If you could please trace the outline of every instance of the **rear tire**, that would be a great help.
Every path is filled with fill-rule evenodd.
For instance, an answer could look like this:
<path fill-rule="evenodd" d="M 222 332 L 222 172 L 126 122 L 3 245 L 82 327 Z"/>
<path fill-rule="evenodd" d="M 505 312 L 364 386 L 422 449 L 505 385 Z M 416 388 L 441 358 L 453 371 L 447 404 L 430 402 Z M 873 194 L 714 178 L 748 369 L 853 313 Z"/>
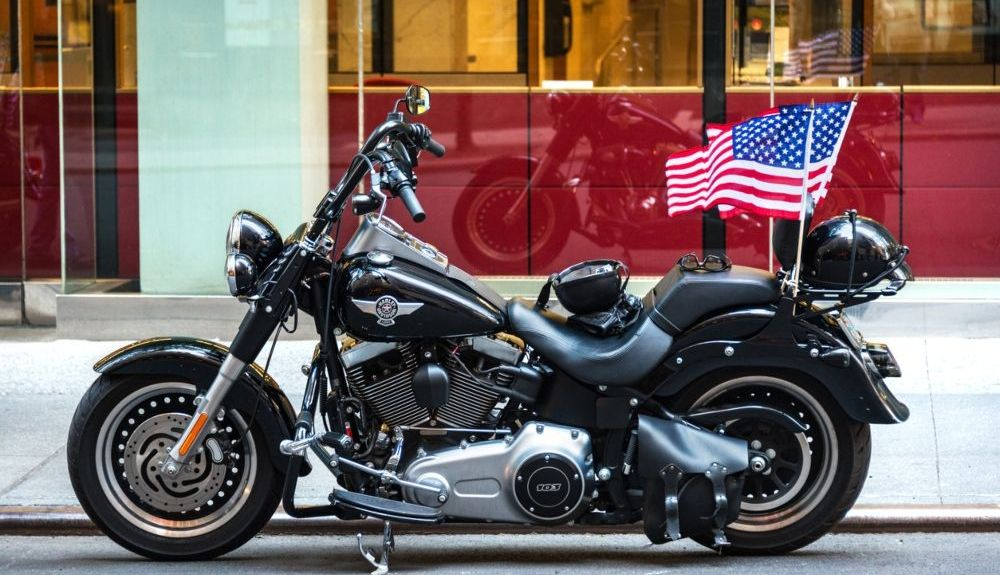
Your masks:
<path fill-rule="evenodd" d="M 71 423 L 67 447 L 69 475 L 76 495 L 91 520 L 115 542 L 136 553 L 155 560 L 196 560 L 212 558 L 231 551 L 251 538 L 268 522 L 280 499 L 284 476 L 273 467 L 260 425 L 250 422 L 251 428 L 246 434 L 247 418 L 235 410 L 227 410 L 222 419 L 213 420 L 212 446 L 206 438 L 204 450 L 191 460 L 182 475 L 171 479 L 159 474 L 157 464 L 179 436 L 194 409 L 193 398 L 205 390 L 166 376 L 129 376 L 120 378 L 104 375 L 95 382 L 81 400 Z"/>
<path fill-rule="evenodd" d="M 773 467 L 764 474 L 747 473 L 739 518 L 724 529 L 731 545 L 723 553 L 755 555 L 787 553 L 810 544 L 825 534 L 842 519 L 857 500 L 866 478 L 871 454 L 870 425 L 850 420 L 833 397 L 816 381 L 788 373 L 777 375 L 760 375 L 707 379 L 694 384 L 683 392 L 672 405 L 680 412 L 712 405 L 758 403 L 778 408 L 810 426 L 805 433 L 794 434 L 763 422 L 742 419 L 727 422 L 727 434 L 759 442 L 758 451 L 774 450 Z M 708 547 L 714 544 L 710 533 L 691 535 L 692 539 Z"/>

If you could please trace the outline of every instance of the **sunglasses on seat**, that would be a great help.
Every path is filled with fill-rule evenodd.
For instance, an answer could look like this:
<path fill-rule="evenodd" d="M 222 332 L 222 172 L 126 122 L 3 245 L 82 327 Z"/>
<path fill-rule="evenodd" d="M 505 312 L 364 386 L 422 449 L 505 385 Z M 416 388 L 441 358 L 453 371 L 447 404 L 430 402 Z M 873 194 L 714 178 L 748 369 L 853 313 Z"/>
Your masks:
<path fill-rule="evenodd" d="M 694 252 L 683 255 L 678 259 L 677 264 L 683 271 L 691 271 L 704 270 L 710 272 L 719 272 L 729 270 L 732 265 L 728 257 L 712 254 L 706 256 L 703 260 L 700 260 Z"/>

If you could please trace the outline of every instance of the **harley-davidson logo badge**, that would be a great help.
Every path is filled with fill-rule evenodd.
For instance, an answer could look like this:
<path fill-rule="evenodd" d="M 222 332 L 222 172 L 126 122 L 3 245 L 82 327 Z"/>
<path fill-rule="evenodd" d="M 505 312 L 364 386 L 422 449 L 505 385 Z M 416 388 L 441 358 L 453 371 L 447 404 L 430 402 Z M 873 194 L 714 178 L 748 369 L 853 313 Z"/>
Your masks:
<path fill-rule="evenodd" d="M 378 324 L 387 327 L 395 324 L 395 318 L 399 316 L 409 315 L 424 305 L 421 303 L 400 302 L 392 296 L 383 296 L 374 301 L 352 300 L 353 304 L 363 312 L 376 316 Z"/>
<path fill-rule="evenodd" d="M 399 307 L 397 300 L 390 296 L 385 296 L 376 301 L 375 310 L 376 315 L 380 318 L 378 323 L 388 322 L 386 325 L 392 324 L 394 319 L 398 313 Z"/>

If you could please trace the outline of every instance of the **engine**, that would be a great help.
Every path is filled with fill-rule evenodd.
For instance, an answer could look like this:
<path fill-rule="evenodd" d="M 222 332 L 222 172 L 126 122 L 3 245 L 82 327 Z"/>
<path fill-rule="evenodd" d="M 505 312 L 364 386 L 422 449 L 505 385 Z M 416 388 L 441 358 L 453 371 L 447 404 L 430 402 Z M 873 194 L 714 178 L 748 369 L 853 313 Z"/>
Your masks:
<path fill-rule="evenodd" d="M 595 485 L 591 439 L 584 430 L 554 424 L 528 423 L 514 433 L 500 434 L 501 439 L 457 442 L 464 432 L 452 429 L 453 440 L 432 440 L 421 431 L 416 458 L 406 462 L 401 476 L 410 482 L 430 485 L 444 494 L 442 501 L 437 493 L 405 487 L 401 495 L 407 501 L 438 508 L 448 517 L 504 522 L 550 524 L 569 522 L 587 509 Z M 521 359 L 521 348 L 504 340 L 491 337 L 478 337 L 435 345 L 407 342 L 361 342 L 341 351 L 350 392 L 371 407 L 380 422 L 392 427 L 405 426 L 435 427 L 443 433 L 447 428 L 495 428 L 505 395 L 524 397 L 524 371 L 509 369 Z"/>
<path fill-rule="evenodd" d="M 501 399 L 499 394 L 476 381 L 474 377 L 500 387 L 508 387 L 515 378 L 507 373 L 485 371 L 497 366 L 516 364 L 520 356 L 520 348 L 503 340 L 482 336 L 461 341 L 456 352 L 425 347 L 409 342 L 360 342 L 341 354 L 350 391 L 370 406 L 381 421 L 391 427 L 425 425 L 441 427 L 475 427 L 483 423 Z M 419 384 L 426 376 L 431 378 L 431 391 Z"/>
<path fill-rule="evenodd" d="M 506 439 L 492 440 L 437 450 L 416 459 L 406 469 L 404 478 L 412 482 L 432 486 L 445 493 L 443 500 L 433 493 L 408 487 L 403 490 L 405 500 L 440 509 L 446 516 L 473 520 L 524 523 L 552 524 L 568 522 L 586 511 L 594 488 L 594 474 L 591 439 L 585 431 L 559 425 L 530 422 Z"/>

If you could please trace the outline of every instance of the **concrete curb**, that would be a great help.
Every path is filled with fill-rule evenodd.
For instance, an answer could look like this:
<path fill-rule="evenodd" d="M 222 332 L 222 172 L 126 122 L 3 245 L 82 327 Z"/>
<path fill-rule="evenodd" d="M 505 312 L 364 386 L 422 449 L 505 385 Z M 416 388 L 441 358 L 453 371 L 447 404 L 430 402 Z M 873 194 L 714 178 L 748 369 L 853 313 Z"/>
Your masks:
<path fill-rule="evenodd" d="M 985 505 L 857 505 L 833 530 L 839 533 L 952 532 L 1000 532 L 1000 504 Z M 25 535 L 46 536 L 69 535 L 97 535 L 99 530 L 78 506 L 0 506 L 0 535 Z M 432 526 L 397 524 L 397 532 L 403 534 L 558 533 L 566 534 L 607 533 L 641 533 L 641 525 L 595 526 L 572 525 L 551 527 L 479 523 L 455 523 Z M 380 523 L 373 520 L 347 522 L 332 518 L 294 519 L 280 510 L 264 529 L 264 533 L 290 535 L 352 535 L 360 531 L 370 532 L 379 530 Z"/>

